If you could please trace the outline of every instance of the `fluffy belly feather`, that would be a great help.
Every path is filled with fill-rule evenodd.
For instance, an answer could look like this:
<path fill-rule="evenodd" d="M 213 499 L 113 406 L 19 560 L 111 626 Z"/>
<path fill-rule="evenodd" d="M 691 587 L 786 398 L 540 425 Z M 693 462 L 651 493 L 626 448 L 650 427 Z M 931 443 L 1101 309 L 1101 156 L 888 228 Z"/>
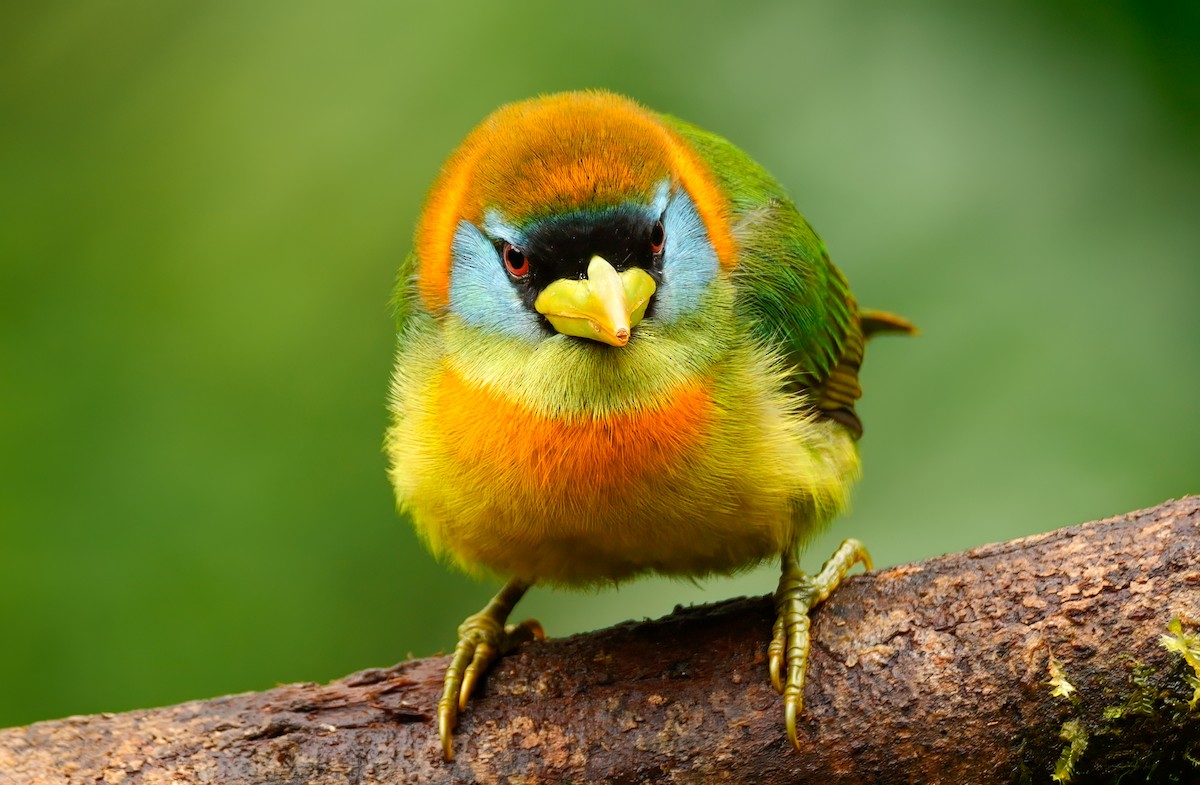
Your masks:
<path fill-rule="evenodd" d="M 858 471 L 852 440 L 832 424 L 801 417 L 781 394 L 760 392 L 772 385 L 738 383 L 738 368 L 717 377 L 697 377 L 650 402 L 608 414 L 578 412 L 549 417 L 526 408 L 486 386 L 465 380 L 444 364 L 417 388 L 404 389 L 396 400 L 401 418 L 389 433 L 392 474 L 400 502 L 435 552 L 447 554 L 470 572 L 489 572 L 541 582 L 579 584 L 616 580 L 646 571 L 693 575 L 734 570 L 779 553 L 795 531 L 802 533 L 842 506 L 847 487 Z"/>

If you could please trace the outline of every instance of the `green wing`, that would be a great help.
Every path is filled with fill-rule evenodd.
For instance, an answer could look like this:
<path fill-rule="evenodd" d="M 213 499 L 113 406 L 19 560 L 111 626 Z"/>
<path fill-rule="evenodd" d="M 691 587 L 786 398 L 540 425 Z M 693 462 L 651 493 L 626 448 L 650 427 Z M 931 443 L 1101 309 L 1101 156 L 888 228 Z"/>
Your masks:
<path fill-rule="evenodd" d="M 912 328 L 904 320 L 882 312 L 871 312 L 862 318 L 843 274 L 831 263 L 824 245 L 770 175 L 745 154 L 724 139 L 672 118 L 663 118 L 708 163 L 730 200 L 735 234 L 740 253 L 735 275 L 739 313 L 747 316 L 753 336 L 780 349 L 794 367 L 788 386 L 804 396 L 810 405 L 823 415 L 841 422 L 857 438 L 863 429 L 853 407 L 861 394 L 858 378 L 866 336 L 886 330 L 909 332 Z"/>

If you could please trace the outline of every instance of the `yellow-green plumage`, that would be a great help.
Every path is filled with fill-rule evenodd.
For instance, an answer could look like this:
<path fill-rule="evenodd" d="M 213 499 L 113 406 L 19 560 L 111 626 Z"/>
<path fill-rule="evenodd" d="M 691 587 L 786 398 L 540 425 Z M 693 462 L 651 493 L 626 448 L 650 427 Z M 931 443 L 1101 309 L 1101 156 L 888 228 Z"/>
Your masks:
<path fill-rule="evenodd" d="M 693 324 L 659 329 L 643 324 L 635 341 L 618 352 L 557 335 L 532 348 L 513 340 L 475 335 L 452 320 L 410 343 L 398 366 L 392 404 L 405 426 L 392 429 L 387 447 L 393 456 L 392 479 L 414 521 L 435 552 L 448 554 L 464 567 L 539 582 L 573 584 L 613 581 L 649 570 L 680 576 L 734 571 L 780 553 L 792 536 L 843 507 L 850 482 L 857 476 L 858 461 L 851 437 L 838 424 L 818 418 L 785 392 L 786 371 L 780 356 L 755 342 L 726 317 L 716 319 L 730 329 L 708 330 L 705 341 L 687 340 Z M 638 432 L 619 444 L 604 438 L 527 444 L 538 420 L 543 430 L 585 428 L 587 420 L 602 423 L 620 417 Z M 496 403 L 487 422 L 464 386 L 487 390 Z M 510 429 L 514 439 L 497 438 L 504 452 L 495 456 L 481 430 Z M 732 294 L 725 285 L 712 295 L 730 309 Z M 674 398 L 682 398 L 687 417 L 672 409 Z M 651 448 L 663 454 L 656 460 L 645 459 Z"/>
<path fill-rule="evenodd" d="M 764 170 L 724 140 L 605 92 L 552 96 L 503 108 L 481 125 L 452 157 L 430 196 L 398 289 L 400 343 L 391 393 L 393 421 L 386 440 L 398 502 L 431 548 L 469 571 L 507 577 L 511 584 L 488 609 L 465 622 L 439 714 L 444 750 L 450 756 L 449 733 L 478 675 L 511 638 L 502 622 L 525 589 L 535 583 L 583 585 L 620 580 L 645 572 L 689 576 L 736 571 L 770 557 L 784 557 L 787 603 L 771 654 L 777 680 L 781 641 L 800 635 L 796 613 L 825 595 L 806 594 L 793 557 L 802 540 L 844 508 L 860 466 L 854 443 L 862 430 L 854 410 L 865 333 L 854 301 L 820 241 Z M 648 307 L 626 302 L 616 281 L 619 270 L 633 270 L 651 296 Z M 803 657 L 789 659 L 788 711 L 798 708 Z M 851 548 L 831 573 L 825 593 L 863 553 Z M 906 330 L 903 320 L 876 314 L 869 326 Z M 583 326 L 570 335 L 555 332 L 549 322 Z"/>

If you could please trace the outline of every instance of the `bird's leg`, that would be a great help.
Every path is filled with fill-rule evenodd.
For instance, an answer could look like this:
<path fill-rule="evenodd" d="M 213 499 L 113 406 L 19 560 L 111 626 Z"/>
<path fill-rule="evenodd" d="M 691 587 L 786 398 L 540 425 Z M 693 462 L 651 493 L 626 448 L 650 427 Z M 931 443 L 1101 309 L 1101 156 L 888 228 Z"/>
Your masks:
<path fill-rule="evenodd" d="M 818 575 L 810 577 L 799 569 L 796 546 L 789 546 L 782 554 L 782 573 L 775 596 L 777 618 L 774 625 L 773 637 L 768 650 L 770 679 L 775 689 L 783 695 L 787 735 L 793 746 L 800 750 L 796 727 L 796 719 L 803 706 L 803 691 L 807 661 L 810 649 L 810 612 L 818 604 L 828 598 L 855 564 L 862 563 L 867 570 L 873 569 L 870 556 L 861 542 L 848 538 L 822 567 Z"/>
<path fill-rule="evenodd" d="M 458 628 L 458 640 L 452 660 L 445 677 L 443 693 L 438 705 L 438 728 L 445 760 L 453 760 L 452 733 L 457 724 L 458 714 L 465 709 L 471 695 L 479 681 L 494 661 L 523 643 L 545 637 L 541 626 L 536 620 L 528 620 L 516 625 L 505 625 L 514 607 L 532 584 L 513 578 L 494 596 L 483 610 L 468 617 Z"/>

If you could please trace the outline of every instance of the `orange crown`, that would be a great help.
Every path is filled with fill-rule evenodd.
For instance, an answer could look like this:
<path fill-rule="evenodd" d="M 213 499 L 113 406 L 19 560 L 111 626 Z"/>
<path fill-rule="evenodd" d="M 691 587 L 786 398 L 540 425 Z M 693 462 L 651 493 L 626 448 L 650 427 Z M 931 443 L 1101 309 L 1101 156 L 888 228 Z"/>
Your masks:
<path fill-rule="evenodd" d="M 430 193 L 416 232 L 416 248 L 420 262 L 419 289 L 426 308 L 437 311 L 448 302 L 451 242 L 461 219 L 480 225 L 486 209 L 497 208 L 505 219 L 521 225 L 536 218 L 582 208 L 611 206 L 630 201 L 651 202 L 660 183 L 669 177 L 685 188 L 694 201 L 723 266 L 732 266 L 735 255 L 726 200 L 708 166 L 655 114 L 621 96 L 599 91 L 557 94 L 503 106 L 483 121 L 450 157 Z"/>

